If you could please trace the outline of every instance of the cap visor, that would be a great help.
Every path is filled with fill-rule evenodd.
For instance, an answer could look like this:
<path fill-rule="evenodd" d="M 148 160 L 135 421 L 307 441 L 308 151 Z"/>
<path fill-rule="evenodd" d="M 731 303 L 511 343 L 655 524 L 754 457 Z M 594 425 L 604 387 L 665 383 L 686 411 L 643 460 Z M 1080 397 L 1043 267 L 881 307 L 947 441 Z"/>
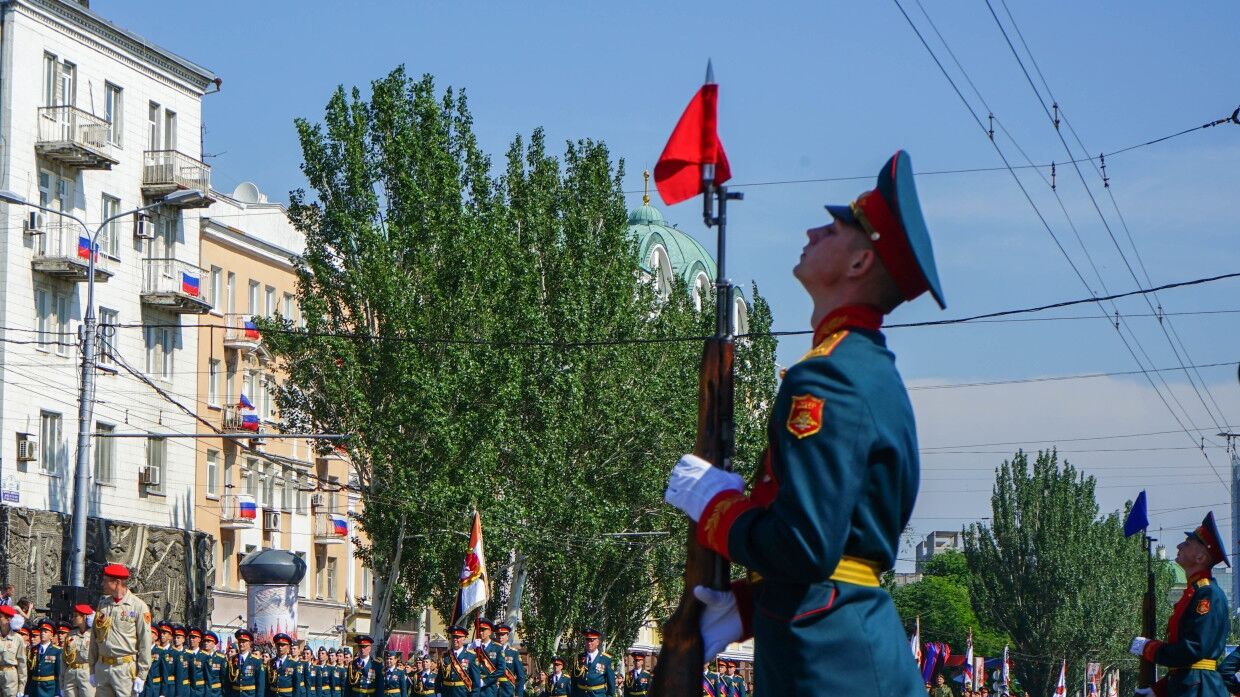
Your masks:
<path fill-rule="evenodd" d="M 858 222 L 850 206 L 846 205 L 826 205 L 825 208 L 833 218 L 849 224 L 856 225 Z"/>

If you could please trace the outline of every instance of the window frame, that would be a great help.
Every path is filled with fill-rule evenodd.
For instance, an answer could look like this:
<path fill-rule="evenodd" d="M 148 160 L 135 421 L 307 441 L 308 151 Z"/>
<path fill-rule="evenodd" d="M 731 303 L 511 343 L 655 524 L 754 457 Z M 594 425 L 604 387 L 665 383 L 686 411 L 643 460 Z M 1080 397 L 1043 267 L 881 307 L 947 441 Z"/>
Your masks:
<path fill-rule="evenodd" d="M 116 474 L 116 439 L 102 435 L 116 432 L 116 425 L 99 421 L 96 421 L 95 430 L 94 455 L 94 476 L 96 484 L 110 486 L 114 485 Z"/>
<path fill-rule="evenodd" d="M 108 223 L 101 235 L 106 236 L 104 240 L 99 243 L 98 247 L 106 255 L 114 259 L 120 259 L 120 240 L 121 232 L 120 228 L 121 220 L 117 218 Z M 102 221 L 121 213 L 121 198 L 105 193 L 101 193 L 101 211 L 100 220 Z M 113 206 L 109 212 L 109 205 Z"/>
<path fill-rule="evenodd" d="M 165 495 L 167 484 L 167 449 L 168 443 L 167 439 L 160 437 L 147 437 L 146 442 L 145 466 L 158 468 L 160 475 L 160 484 L 155 487 L 148 486 L 144 487 L 148 495 Z"/>
<path fill-rule="evenodd" d="M 51 476 L 60 476 L 60 462 L 63 452 L 66 448 L 64 443 L 63 414 L 42 408 L 40 412 L 39 468 L 41 473 Z"/>
<path fill-rule="evenodd" d="M 115 357 L 116 349 L 115 343 L 116 329 L 119 324 L 119 311 L 101 306 L 99 310 L 99 323 L 100 339 L 97 352 L 97 359 L 100 364 L 109 365 L 115 365 L 116 361 Z"/>
<path fill-rule="evenodd" d="M 207 400 L 208 407 L 217 408 L 221 408 L 219 389 L 220 368 L 223 363 L 218 359 L 213 358 L 208 361 L 207 381 L 208 379 Z"/>
<path fill-rule="evenodd" d="M 212 311 L 216 313 L 220 313 L 223 303 L 223 294 L 224 290 L 222 286 L 223 278 L 223 271 L 221 267 L 213 265 L 209 269 L 210 289 L 210 301 L 212 305 Z"/>
<path fill-rule="evenodd" d="M 206 454 L 206 492 L 205 494 L 208 499 L 218 499 L 221 494 L 221 452 L 216 449 L 207 449 Z"/>
<path fill-rule="evenodd" d="M 104 85 L 105 117 L 109 121 L 108 134 L 108 142 L 118 148 L 123 148 L 124 111 L 123 104 L 124 88 L 109 81 L 105 81 Z"/>

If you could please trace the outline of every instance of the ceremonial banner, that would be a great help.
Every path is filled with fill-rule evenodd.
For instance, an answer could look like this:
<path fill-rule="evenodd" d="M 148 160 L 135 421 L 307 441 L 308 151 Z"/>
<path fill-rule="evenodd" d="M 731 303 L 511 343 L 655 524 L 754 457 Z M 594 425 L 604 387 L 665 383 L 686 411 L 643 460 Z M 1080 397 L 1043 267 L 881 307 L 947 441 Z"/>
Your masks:
<path fill-rule="evenodd" d="M 983 686 L 988 686 L 987 674 L 985 665 L 986 659 L 981 656 L 974 656 L 973 671 L 976 682 L 973 689 L 979 689 Z"/>
<path fill-rule="evenodd" d="M 1119 673 L 1117 669 L 1108 672 L 1108 678 L 1107 697 L 1119 697 Z"/>
<path fill-rule="evenodd" d="M 720 185 L 727 181 L 731 175 L 729 163 L 717 133 L 717 100 L 718 88 L 709 67 L 706 82 L 693 97 L 677 124 L 654 168 L 654 177 L 658 191 L 666 204 L 671 205 L 693 197 L 702 192 L 703 167 L 714 165 L 713 183 Z"/>
<path fill-rule="evenodd" d="M 1087 693 L 1088 697 L 1097 697 L 1099 694 L 1100 685 L 1102 677 L 1102 668 L 1101 663 L 1088 662 L 1086 671 Z"/>
<path fill-rule="evenodd" d="M 967 642 L 966 653 L 964 659 L 964 676 L 966 683 L 971 686 L 974 682 L 974 663 L 973 646 L 972 629 L 970 626 Z"/>
<path fill-rule="evenodd" d="M 470 538 L 470 548 L 465 557 L 460 575 L 458 595 L 453 619 L 453 623 L 474 610 L 483 607 L 489 598 L 489 580 L 487 576 L 483 544 L 480 514 L 475 510 Z"/>
<path fill-rule="evenodd" d="M 1066 697 L 1066 657 L 1061 664 L 1061 670 L 1053 693 L 1054 697 Z"/>
<path fill-rule="evenodd" d="M 918 615 L 915 622 L 915 630 L 910 640 L 910 648 L 914 659 L 919 669 L 922 667 L 922 654 L 920 638 L 920 619 Z"/>
<path fill-rule="evenodd" d="M 1001 668 L 1001 681 L 1004 688 L 1010 688 L 1010 667 L 1009 650 L 1007 645 L 1005 645 L 1003 658 Z"/>

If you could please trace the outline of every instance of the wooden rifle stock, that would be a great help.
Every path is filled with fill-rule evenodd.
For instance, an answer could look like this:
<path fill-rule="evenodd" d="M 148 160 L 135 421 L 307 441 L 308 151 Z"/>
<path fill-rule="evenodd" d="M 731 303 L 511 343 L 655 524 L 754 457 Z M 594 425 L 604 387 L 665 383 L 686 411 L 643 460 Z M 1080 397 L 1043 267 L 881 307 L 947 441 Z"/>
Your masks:
<path fill-rule="evenodd" d="M 682 595 L 677 609 L 662 629 L 662 644 L 651 689 L 651 697 L 700 697 L 702 692 L 702 668 L 706 660 L 700 626 L 702 605 L 693 595 L 694 586 L 702 585 L 724 590 L 729 584 L 728 562 L 696 542 L 695 523 L 689 522 L 686 544 L 687 554 Z M 716 337 L 706 340 L 699 378 L 699 406 L 697 431 L 694 454 L 716 465 L 729 460 L 732 439 L 733 379 L 734 345 L 730 339 Z"/>

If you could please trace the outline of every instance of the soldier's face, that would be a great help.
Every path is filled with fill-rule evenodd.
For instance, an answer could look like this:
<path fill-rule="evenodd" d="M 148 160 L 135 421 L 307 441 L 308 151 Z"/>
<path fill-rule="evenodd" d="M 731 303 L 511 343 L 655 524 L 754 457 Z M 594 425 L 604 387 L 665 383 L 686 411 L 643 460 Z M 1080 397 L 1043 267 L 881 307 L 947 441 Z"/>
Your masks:
<path fill-rule="evenodd" d="M 210 639 L 205 639 L 202 644 L 205 651 L 209 653 L 214 653 L 217 647 L 216 642 Z"/>
<path fill-rule="evenodd" d="M 484 626 L 479 629 L 478 636 L 480 640 L 484 642 L 489 641 L 492 635 L 492 630 L 485 626 Z"/>
<path fill-rule="evenodd" d="M 238 639 L 237 644 L 238 650 L 242 653 L 246 653 L 250 651 L 252 646 L 252 642 L 247 639 Z"/>
<path fill-rule="evenodd" d="M 191 649 L 196 650 L 200 648 L 201 642 L 201 638 L 194 636 L 190 638 L 190 643 Z"/>
<path fill-rule="evenodd" d="M 105 594 L 115 598 L 120 594 L 121 585 L 119 580 L 108 576 L 104 576 L 102 582 L 102 588 Z"/>
<path fill-rule="evenodd" d="M 277 644 L 276 649 L 279 656 L 283 657 L 288 655 L 290 651 L 290 645 L 282 643 L 281 644 Z"/>
<path fill-rule="evenodd" d="M 857 273 L 866 260 L 865 255 L 874 255 L 873 251 L 865 241 L 864 232 L 859 228 L 834 219 L 830 224 L 806 230 L 807 242 L 793 271 L 794 275 L 807 290 L 833 287 L 852 273 Z"/>
<path fill-rule="evenodd" d="M 1185 569 L 1194 569 L 1205 564 L 1208 557 L 1208 552 L 1205 546 L 1195 538 L 1191 537 L 1186 537 L 1177 547 L 1176 563 Z"/>
<path fill-rule="evenodd" d="M 40 642 L 50 642 L 53 637 L 53 631 L 46 629 L 41 629 L 39 632 Z"/>
<path fill-rule="evenodd" d="M 454 649 L 459 649 L 463 644 L 466 637 L 453 635 L 452 640 L 452 644 Z"/>
<path fill-rule="evenodd" d="M 498 643 L 507 643 L 509 638 L 510 634 L 509 632 L 500 632 L 496 635 Z"/>
<path fill-rule="evenodd" d="M 599 646 L 600 639 L 597 637 L 590 637 L 586 639 L 585 644 L 588 652 L 593 652 L 597 650 Z"/>

